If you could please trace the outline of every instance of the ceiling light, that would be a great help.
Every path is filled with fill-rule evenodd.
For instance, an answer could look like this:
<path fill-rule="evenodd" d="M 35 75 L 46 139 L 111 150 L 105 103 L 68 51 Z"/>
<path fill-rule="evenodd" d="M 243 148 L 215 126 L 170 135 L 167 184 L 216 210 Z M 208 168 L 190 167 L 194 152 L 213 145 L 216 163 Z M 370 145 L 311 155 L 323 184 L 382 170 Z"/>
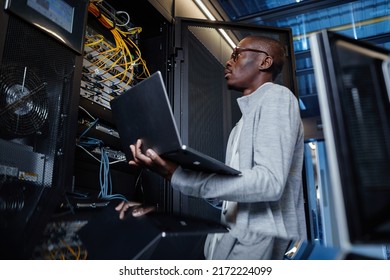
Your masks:
<path fill-rule="evenodd" d="M 199 7 L 209 20 L 216 21 L 216 19 L 211 13 L 201 0 L 194 0 Z"/>
<path fill-rule="evenodd" d="M 194 1 L 198 6 L 204 14 L 209 20 L 216 21 L 216 19 L 209 10 L 204 4 L 201 0 L 194 0 Z M 220 33 L 225 39 L 231 47 L 233 50 L 236 46 L 236 45 L 230 37 L 226 32 L 226 31 L 222 29 L 218 29 Z"/>
<path fill-rule="evenodd" d="M 233 50 L 236 46 L 236 45 L 226 32 L 225 30 L 221 29 L 219 29 L 219 31 L 221 34 L 232 48 Z"/>

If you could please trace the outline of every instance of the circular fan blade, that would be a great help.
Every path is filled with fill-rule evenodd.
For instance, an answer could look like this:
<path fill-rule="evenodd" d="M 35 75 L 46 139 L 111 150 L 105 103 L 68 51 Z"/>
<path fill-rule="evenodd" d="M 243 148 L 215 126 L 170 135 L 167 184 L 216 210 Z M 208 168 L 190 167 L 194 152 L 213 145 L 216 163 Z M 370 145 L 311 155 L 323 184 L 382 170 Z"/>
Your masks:
<path fill-rule="evenodd" d="M 39 132 L 42 127 L 48 119 L 48 102 L 45 90 L 45 83 L 42 83 L 38 77 L 31 71 L 24 67 L 10 66 L 0 68 L 0 129 L 17 136 L 27 136 Z"/>

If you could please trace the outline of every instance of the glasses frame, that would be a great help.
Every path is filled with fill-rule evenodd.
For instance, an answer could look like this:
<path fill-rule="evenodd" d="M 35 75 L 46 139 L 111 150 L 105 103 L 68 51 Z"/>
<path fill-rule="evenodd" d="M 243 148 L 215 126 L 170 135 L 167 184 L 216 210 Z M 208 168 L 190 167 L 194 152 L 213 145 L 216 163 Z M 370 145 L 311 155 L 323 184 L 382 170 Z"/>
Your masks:
<path fill-rule="evenodd" d="M 252 52 L 263 53 L 268 56 L 270 55 L 266 52 L 261 50 L 250 48 L 245 48 L 235 47 L 230 57 L 234 62 L 236 62 L 240 53 L 243 52 L 248 51 Z"/>

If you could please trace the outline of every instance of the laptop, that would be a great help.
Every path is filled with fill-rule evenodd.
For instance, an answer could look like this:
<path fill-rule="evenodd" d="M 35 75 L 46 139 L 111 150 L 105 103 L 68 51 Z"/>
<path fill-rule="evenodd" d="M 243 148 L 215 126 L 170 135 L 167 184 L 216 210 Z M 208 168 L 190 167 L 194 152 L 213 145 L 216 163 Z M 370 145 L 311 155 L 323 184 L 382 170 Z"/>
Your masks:
<path fill-rule="evenodd" d="M 114 120 L 119 134 L 122 147 L 128 161 L 133 158 L 129 145 L 136 143 L 136 139 L 141 139 L 143 152 L 150 148 L 157 152 L 163 158 L 172 161 L 182 166 L 183 168 L 212 173 L 231 175 L 241 175 L 240 171 L 233 168 L 220 161 L 193 149 L 182 143 L 168 98 L 164 82 L 160 71 L 157 71 L 119 96 L 116 97 L 110 101 L 111 108 Z"/>
<path fill-rule="evenodd" d="M 134 217 L 129 213 L 127 213 L 124 220 L 120 220 L 117 212 L 114 208 L 119 202 L 100 208 L 92 209 L 85 213 L 87 223 L 76 233 L 83 245 L 88 252 L 88 260 L 105 260 L 109 259 L 118 260 L 155 259 L 159 260 L 166 259 L 197 259 L 203 256 L 203 247 L 206 236 L 210 233 L 224 233 L 228 232 L 226 227 L 217 222 L 198 218 L 157 212 L 151 212 L 146 215 L 139 217 Z"/>

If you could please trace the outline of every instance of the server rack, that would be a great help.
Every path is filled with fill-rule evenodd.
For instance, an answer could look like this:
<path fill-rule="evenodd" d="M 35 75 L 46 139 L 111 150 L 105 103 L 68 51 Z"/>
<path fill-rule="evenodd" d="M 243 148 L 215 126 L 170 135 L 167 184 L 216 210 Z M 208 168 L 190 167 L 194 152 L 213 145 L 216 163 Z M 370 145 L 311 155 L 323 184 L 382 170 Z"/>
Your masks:
<path fill-rule="evenodd" d="M 0 1 L 1 8 L 0 13 L 1 28 L 0 49 L 0 170 L 0 257 L 7 259 L 30 258 L 34 247 L 38 242 L 44 227 L 59 202 L 64 190 L 72 184 L 72 177 L 76 118 L 81 72 L 81 56 L 86 15 L 87 1 L 66 0 L 55 2 L 48 0 L 47 5 L 38 1 Z"/>
<path fill-rule="evenodd" d="M 160 70 L 166 79 L 168 68 L 169 23 L 148 3 L 127 3 L 111 1 L 91 2 L 88 17 L 86 32 L 86 43 L 84 47 L 83 72 L 80 91 L 80 98 L 78 124 L 78 143 L 76 151 L 76 159 L 74 172 L 76 192 L 85 192 L 89 194 L 99 193 L 98 198 L 107 199 L 114 197 L 137 201 L 146 204 L 156 205 L 161 211 L 167 211 L 167 196 L 163 180 L 147 171 L 129 167 L 125 158 L 115 126 L 115 121 L 112 116 L 109 102 L 113 99 L 155 71 Z M 102 163 L 98 163 L 103 153 L 107 154 L 110 165 L 106 169 L 109 174 L 109 182 L 101 183 Z M 88 139 L 99 140 L 96 144 L 89 147 L 85 143 L 86 135 Z M 111 190 L 103 198 L 101 194 L 108 186 Z M 118 52 L 118 47 L 122 43 L 126 46 Z M 100 13 L 107 18 L 106 22 L 101 20 Z M 106 26 L 111 20 L 116 25 Z M 126 60 L 131 64 L 124 66 Z M 151 17 L 144 17 L 145 13 Z"/>

